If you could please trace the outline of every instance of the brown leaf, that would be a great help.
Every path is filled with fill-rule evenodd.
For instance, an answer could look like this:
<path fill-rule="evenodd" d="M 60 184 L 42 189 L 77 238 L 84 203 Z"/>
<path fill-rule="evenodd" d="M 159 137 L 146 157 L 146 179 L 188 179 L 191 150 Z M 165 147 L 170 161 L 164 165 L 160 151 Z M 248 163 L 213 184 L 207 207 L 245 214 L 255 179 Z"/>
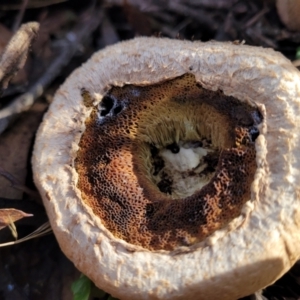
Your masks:
<path fill-rule="evenodd" d="M 13 34 L 7 27 L 0 23 L 0 52 L 1 54 L 11 38 Z"/>
<path fill-rule="evenodd" d="M 8 130 L 0 136 L 0 167 L 1 167 L 18 179 L 19 184 L 25 185 L 28 165 L 28 158 L 30 155 L 30 148 L 32 144 L 32 140 L 39 125 L 43 114 L 48 105 L 42 101 L 37 101 L 27 113 L 23 113 L 23 117 L 16 122 L 13 127 Z M 0 175 L 0 197 L 14 199 L 22 199 L 24 190 L 16 189 L 12 188 L 7 179 Z M 15 182 L 10 182 L 15 185 Z"/>
<path fill-rule="evenodd" d="M 32 214 L 28 214 L 20 210 L 14 209 L 0 209 L 0 230 L 23 218 L 33 216 Z"/>
<path fill-rule="evenodd" d="M 128 3 L 127 0 L 124 0 L 123 7 L 125 13 L 128 21 L 137 34 L 141 34 L 139 35 L 150 36 L 152 33 L 151 24 L 149 18 L 142 12 L 136 7 L 133 6 Z"/>

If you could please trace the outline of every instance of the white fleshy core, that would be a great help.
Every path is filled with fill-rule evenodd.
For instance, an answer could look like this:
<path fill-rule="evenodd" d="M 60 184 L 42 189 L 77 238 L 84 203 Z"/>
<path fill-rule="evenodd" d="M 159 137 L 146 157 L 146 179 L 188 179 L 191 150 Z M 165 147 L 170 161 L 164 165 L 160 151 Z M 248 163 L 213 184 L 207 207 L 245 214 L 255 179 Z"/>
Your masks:
<path fill-rule="evenodd" d="M 207 154 L 214 152 L 214 150 L 190 143 L 186 143 L 180 142 L 177 151 L 172 151 L 169 149 L 164 149 L 160 150 L 159 154 L 164 161 L 165 165 L 158 175 L 158 179 L 162 177 L 161 173 L 166 174 L 171 183 L 171 187 L 172 191 L 171 195 L 174 199 L 191 196 L 197 191 L 198 191 L 204 186 L 209 183 L 215 172 L 210 172 L 202 173 L 208 167 L 208 163 L 204 160 Z"/>

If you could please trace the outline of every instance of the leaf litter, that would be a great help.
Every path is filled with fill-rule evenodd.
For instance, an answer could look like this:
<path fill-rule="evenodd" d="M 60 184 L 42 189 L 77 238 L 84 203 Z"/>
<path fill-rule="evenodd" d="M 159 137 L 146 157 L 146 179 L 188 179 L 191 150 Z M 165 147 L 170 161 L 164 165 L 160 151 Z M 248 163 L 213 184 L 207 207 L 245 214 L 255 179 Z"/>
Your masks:
<path fill-rule="evenodd" d="M 274 48 L 293 61 L 296 66 L 300 66 L 299 59 L 300 32 L 288 30 L 282 23 L 277 13 L 275 1 L 271 0 L 260 1 L 256 0 L 187 0 L 165 1 L 141 0 L 89 0 L 85 1 L 73 0 L 16 0 L 0 2 L 0 88 L 2 95 L 0 102 L 0 252 L 0 299 L 9 300 L 41 299 L 50 300 L 59 299 L 66 300 L 73 299 L 71 285 L 78 293 L 78 285 L 86 285 L 84 296 L 91 300 L 102 299 L 113 299 L 110 295 L 98 291 L 65 257 L 60 250 L 53 235 L 39 196 L 38 196 L 33 183 L 30 161 L 34 136 L 55 91 L 73 70 L 84 62 L 96 51 L 108 45 L 140 35 L 157 36 L 194 40 L 243 41 L 247 44 Z M 261 292 L 242 298 L 246 300 L 255 299 L 288 299 L 292 300 L 300 298 L 300 263 L 296 263 L 288 273 L 275 283 Z M 24 43 L 15 42 L 17 37 L 21 32 Z M 19 49 L 18 53 L 10 48 Z"/>

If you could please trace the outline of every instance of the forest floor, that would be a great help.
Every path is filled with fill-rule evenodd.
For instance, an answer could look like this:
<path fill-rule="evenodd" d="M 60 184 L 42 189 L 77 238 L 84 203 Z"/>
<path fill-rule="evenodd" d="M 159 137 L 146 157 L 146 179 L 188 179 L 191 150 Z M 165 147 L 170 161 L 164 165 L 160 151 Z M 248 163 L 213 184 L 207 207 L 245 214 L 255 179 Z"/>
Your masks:
<path fill-rule="evenodd" d="M 56 90 L 64 81 L 71 72 L 89 58 L 92 54 L 108 45 L 137 36 L 159 36 L 191 40 L 244 41 L 245 44 L 272 48 L 280 52 L 295 63 L 300 44 L 300 32 L 290 30 L 281 22 L 274 1 L 250 0 L 182 0 L 166 1 L 144 0 L 71 1 L 53 0 L 0 0 L 0 53 L 2 52 L 14 33 L 25 22 L 36 21 L 40 23 L 40 29 L 31 47 L 25 66 L 12 80 L 0 99 L 0 111 L 22 100 L 23 93 L 32 93 L 32 104 L 21 107 L 20 111 L 9 110 L 6 118 L 0 121 L 0 179 L 0 209 L 14 208 L 35 215 L 32 217 L 24 218 L 15 223 L 18 238 L 24 237 L 37 229 L 48 220 L 40 199 L 36 194 L 32 177 L 31 157 L 35 134 L 43 115 L 51 101 Z M 71 285 L 81 274 L 61 252 L 53 234 L 46 231 L 44 235 L 15 245 L 0 248 L 0 300 L 67 300 L 72 299 Z M 296 264 L 286 275 L 262 292 L 266 300 L 291 300 L 300 299 L 300 262 Z M 10 227 L 5 227 L 0 232 L 0 244 L 14 240 Z M 109 295 L 104 293 L 99 296 L 90 296 L 90 300 L 109 299 Z M 256 299 L 254 295 L 242 299 Z M 42 88 L 42 94 L 37 92 L 38 88 Z"/>

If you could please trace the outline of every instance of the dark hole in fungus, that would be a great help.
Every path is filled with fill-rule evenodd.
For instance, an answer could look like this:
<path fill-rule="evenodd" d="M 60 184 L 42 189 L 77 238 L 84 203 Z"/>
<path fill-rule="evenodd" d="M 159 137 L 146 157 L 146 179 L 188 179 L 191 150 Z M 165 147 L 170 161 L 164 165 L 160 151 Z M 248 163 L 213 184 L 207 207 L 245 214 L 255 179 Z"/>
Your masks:
<path fill-rule="evenodd" d="M 161 157 L 157 155 L 154 155 L 152 156 L 153 160 L 153 165 L 154 169 L 153 174 L 154 176 L 158 175 L 159 172 L 163 169 L 165 165 L 164 161 Z"/>
<path fill-rule="evenodd" d="M 115 102 L 115 101 L 110 95 L 106 95 L 102 100 L 100 105 L 101 109 L 100 115 L 103 117 L 108 115 L 111 111 L 114 106 Z"/>
<path fill-rule="evenodd" d="M 118 104 L 113 110 L 113 115 L 117 115 L 123 110 L 123 106 L 120 104 Z"/>
<path fill-rule="evenodd" d="M 178 153 L 179 153 L 180 149 L 179 145 L 175 142 L 171 144 L 167 146 L 166 145 L 166 149 L 170 150 L 171 152 L 175 154 Z"/>
<path fill-rule="evenodd" d="M 150 218 L 151 218 L 154 213 L 154 208 L 153 204 L 149 203 L 146 205 L 146 216 Z"/>
<path fill-rule="evenodd" d="M 255 141 L 259 135 L 259 131 L 257 127 L 253 126 L 255 127 L 252 127 L 249 131 L 251 138 L 252 142 L 256 142 Z"/>
<path fill-rule="evenodd" d="M 163 178 L 157 185 L 160 191 L 167 194 L 171 194 L 172 192 L 172 180 L 168 178 L 166 174 L 164 174 L 162 175 L 166 177 L 163 177 Z"/>
<path fill-rule="evenodd" d="M 191 147 L 195 148 L 200 147 L 204 146 L 203 145 L 203 142 L 201 141 L 195 141 L 190 143 Z"/>
<path fill-rule="evenodd" d="M 257 125 L 261 123 L 263 119 L 263 117 L 260 111 L 258 110 L 254 110 L 256 111 L 252 111 L 251 114 L 252 117 L 254 121 L 254 124 Z"/>
<path fill-rule="evenodd" d="M 243 106 L 242 106 L 233 107 L 233 108 L 231 112 L 231 117 L 237 121 L 237 125 L 238 124 L 242 126 L 252 126 L 254 123 L 253 117 L 246 111 L 245 110 Z"/>
<path fill-rule="evenodd" d="M 150 144 L 149 146 L 152 157 L 153 156 L 157 155 L 159 151 L 153 144 Z"/>
<path fill-rule="evenodd" d="M 203 159 L 206 164 L 207 162 L 207 167 L 202 171 L 202 175 L 203 174 L 211 172 L 214 172 L 217 167 L 219 159 L 219 153 L 214 153 L 210 154 L 207 154 Z"/>

